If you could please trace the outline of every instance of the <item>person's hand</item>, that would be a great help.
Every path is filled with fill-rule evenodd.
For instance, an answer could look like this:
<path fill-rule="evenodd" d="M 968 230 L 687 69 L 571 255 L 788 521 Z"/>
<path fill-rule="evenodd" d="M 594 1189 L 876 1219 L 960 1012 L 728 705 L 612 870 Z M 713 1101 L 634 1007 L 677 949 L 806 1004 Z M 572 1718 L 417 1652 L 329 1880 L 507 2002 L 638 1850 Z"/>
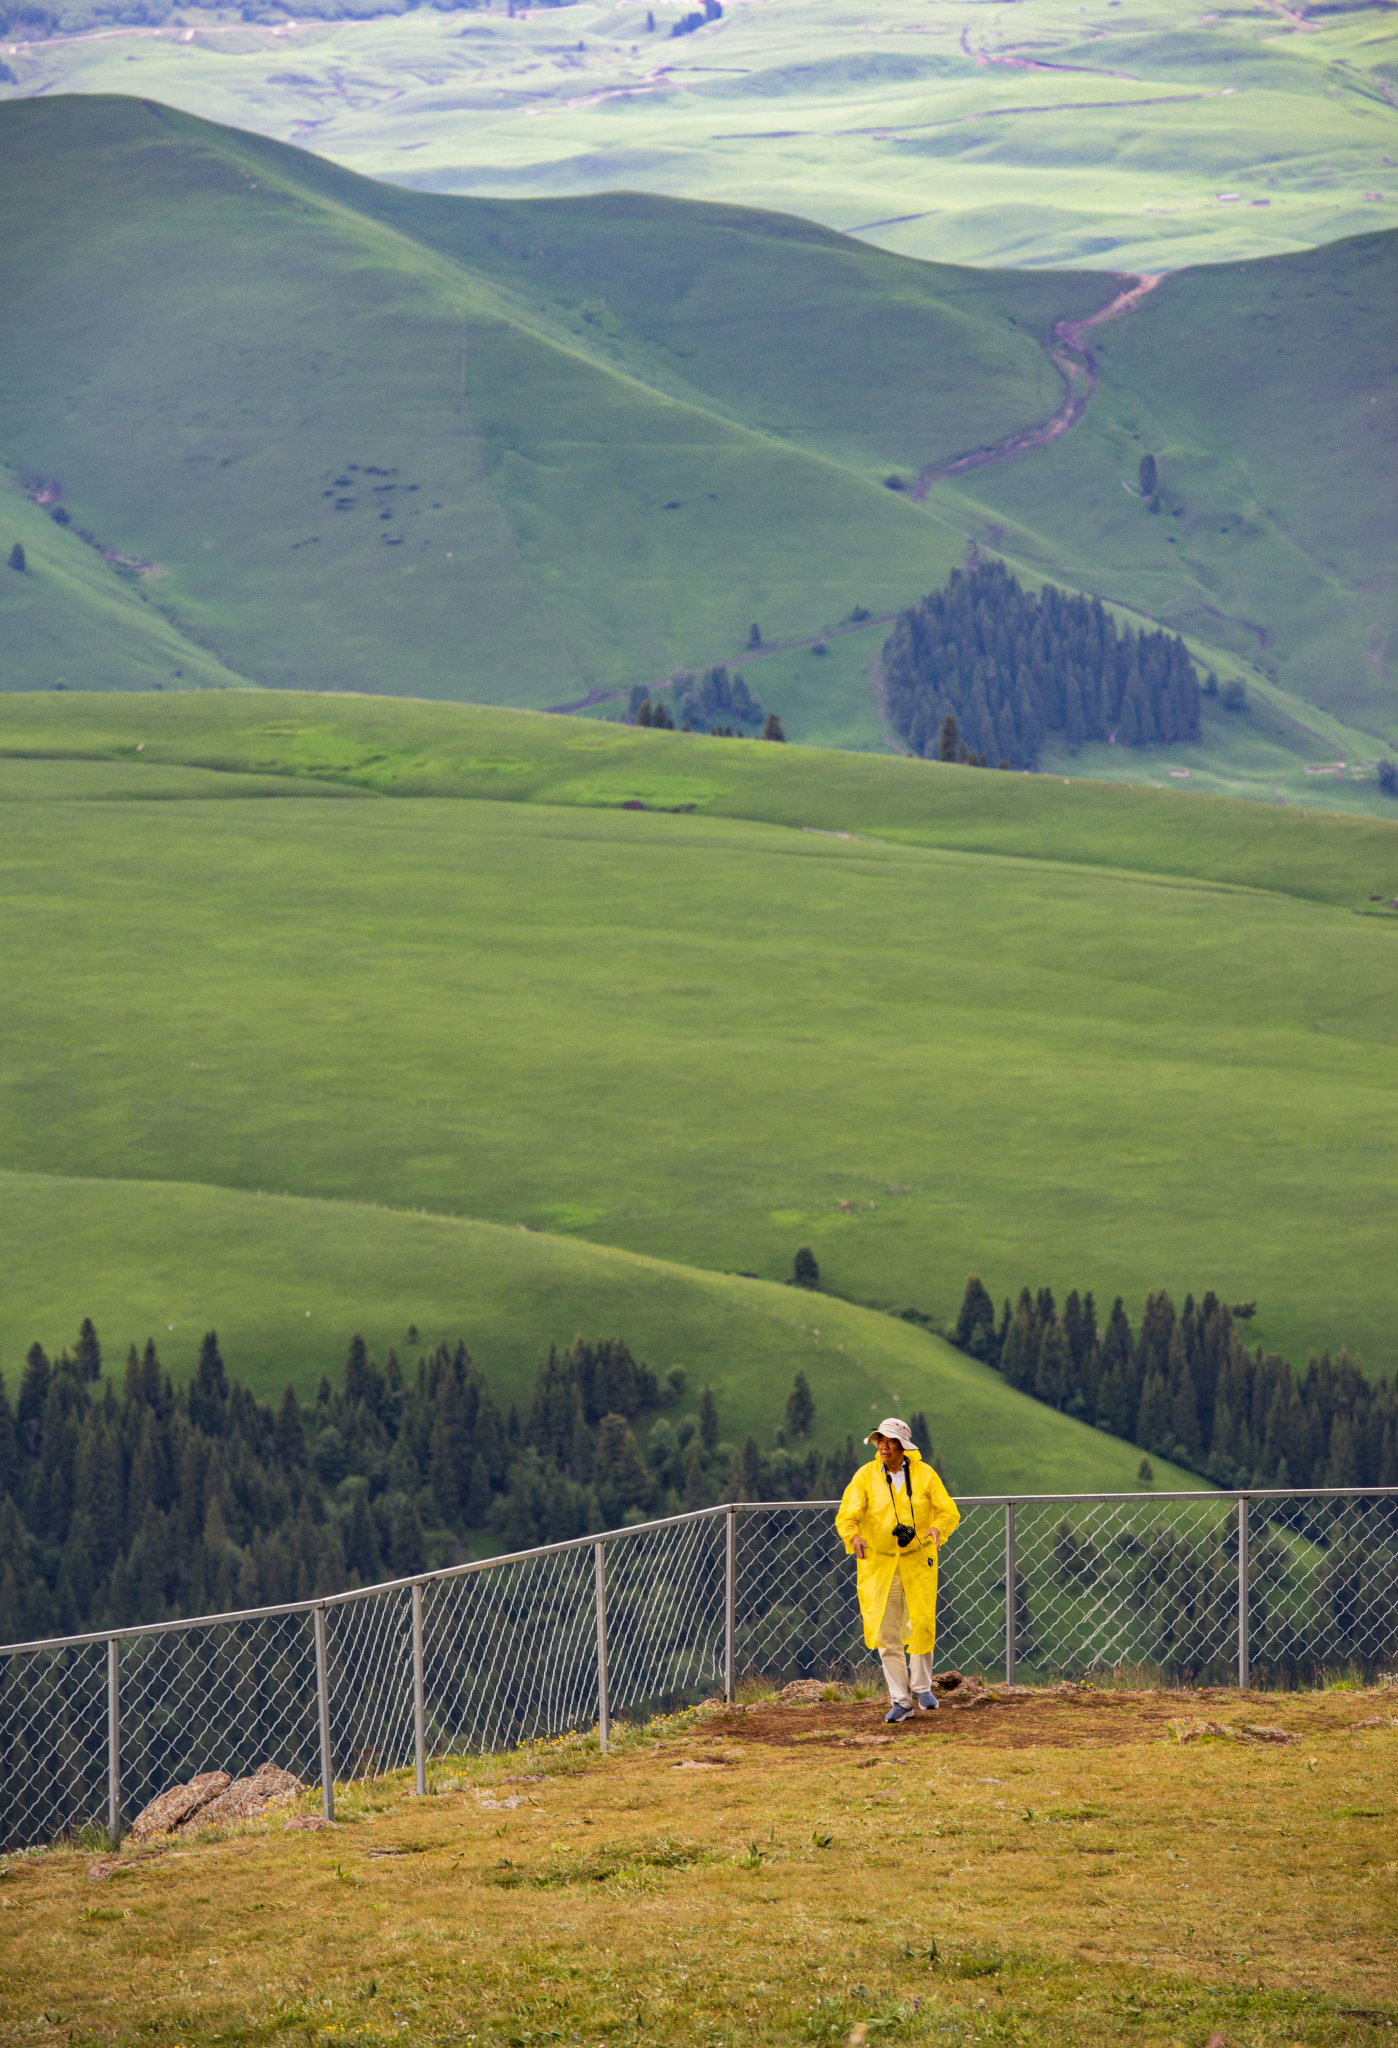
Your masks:
<path fill-rule="evenodd" d="M 867 1545 L 865 1539 L 861 1536 L 855 1536 L 852 1540 L 852 1547 L 854 1555 L 859 1559 L 864 1559 L 867 1554 Z"/>
<path fill-rule="evenodd" d="M 929 1533 L 936 1549 L 939 1551 L 943 1541 L 942 1533 L 934 1527 Z"/>

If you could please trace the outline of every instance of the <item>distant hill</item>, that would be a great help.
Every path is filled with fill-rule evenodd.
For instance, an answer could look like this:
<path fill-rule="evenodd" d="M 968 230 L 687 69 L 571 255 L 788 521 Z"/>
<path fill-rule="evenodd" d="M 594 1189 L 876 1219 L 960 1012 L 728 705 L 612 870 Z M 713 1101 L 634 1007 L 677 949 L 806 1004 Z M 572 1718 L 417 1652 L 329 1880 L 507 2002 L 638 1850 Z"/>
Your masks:
<path fill-rule="evenodd" d="M 1394 237 L 1171 278 L 1121 321 L 1091 331 L 1099 391 L 1078 427 L 1014 462 L 957 468 L 960 457 L 1035 429 L 1063 405 L 1063 378 L 1048 349 L 1056 322 L 1089 320 L 1119 288 L 1097 275 L 973 271 L 912 262 L 779 215 L 626 195 L 523 203 L 445 198 L 372 184 L 303 153 L 134 100 L 55 98 L 0 105 L 7 229 L 0 264 L 0 450 L 12 483 L 71 524 L 46 536 L 22 610 L 0 568 L 6 687 L 53 687 L 62 645 L 100 644 L 93 589 L 119 581 L 102 556 L 125 559 L 120 602 L 141 657 L 63 659 L 86 687 L 191 684 L 238 676 L 263 684 L 554 706 L 747 655 L 754 623 L 764 648 L 743 672 L 798 739 L 884 745 L 867 675 L 893 614 L 944 581 L 971 541 L 1006 554 L 1023 578 L 1055 577 L 1188 633 L 1197 651 L 1254 685 L 1259 714 L 1248 743 L 1281 761 L 1355 753 L 1396 728 L 1382 652 L 1392 615 L 1394 550 L 1381 459 Z M 1227 760 L 1241 728 L 1215 720 L 1195 760 Z M 1159 459 L 1158 511 L 1131 494 L 1143 454 Z"/>
<path fill-rule="evenodd" d="M 1151 1288 L 1259 1303 L 1246 1340 L 1295 1360 L 1346 1343 L 1378 1375 L 1397 1360 L 1389 1272 L 1398 824 L 834 751 L 605 726 L 497 709 L 281 692 L 0 696 L 0 862 L 7 963 L 0 1125 L 0 1366 L 10 1383 L 34 1340 L 56 1353 L 90 1313 L 116 1362 L 149 1335 L 180 1377 L 212 1326 L 236 1375 L 271 1397 L 292 1377 L 308 1399 L 356 1327 L 379 1353 L 463 1336 L 507 1403 L 527 1388 L 549 1343 L 618 1332 L 662 1374 L 678 1363 L 719 1392 L 726 1432 L 771 1432 L 800 1363 L 810 1373 L 825 1432 L 924 1407 L 960 1485 L 1049 1484 L 1091 1464 L 1129 1483 L 1136 1460 L 1026 1399 L 1012 1428 L 1005 1381 L 935 1342 L 978 1272 L 999 1311 L 1026 1284 L 1124 1297 L 1134 1323 Z M 824 1294 L 788 1286 L 799 1246 L 813 1247 Z"/>

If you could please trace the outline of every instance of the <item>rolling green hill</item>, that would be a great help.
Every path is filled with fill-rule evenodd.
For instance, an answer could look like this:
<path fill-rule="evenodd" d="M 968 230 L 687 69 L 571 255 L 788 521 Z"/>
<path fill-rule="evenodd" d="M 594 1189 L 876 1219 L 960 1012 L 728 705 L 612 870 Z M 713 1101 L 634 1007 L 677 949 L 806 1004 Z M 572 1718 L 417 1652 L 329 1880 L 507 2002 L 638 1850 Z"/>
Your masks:
<path fill-rule="evenodd" d="M 1101 1485 L 1129 1482 L 1122 1451 L 1026 1404 L 1029 1422 L 976 1406 L 996 1384 L 880 1309 L 950 1317 L 970 1269 L 1000 1298 L 1026 1281 L 1140 1301 L 1153 1285 L 1260 1301 L 1253 1334 L 1294 1357 L 1345 1341 L 1379 1371 L 1395 1362 L 1387 1283 L 1388 1167 L 1398 1114 L 1391 1055 L 1398 827 L 1144 791 L 604 726 L 461 706 L 207 692 L 0 699 L 0 785 L 8 980 L 0 1119 L 3 1368 L 36 1337 L 56 1346 L 91 1312 L 109 1347 L 153 1331 L 177 1369 L 213 1321 L 235 1370 L 269 1388 L 289 1371 L 309 1387 L 357 1324 L 377 1343 L 461 1331 L 504 1386 L 527 1378 L 548 1340 L 605 1329 L 721 1388 L 737 1422 L 758 1424 L 820 1342 L 822 1420 L 843 1432 L 885 1399 L 926 1406 L 958 1484 L 981 1484 L 1005 1442 L 1027 1484 L 1064 1484 L 1100 1454 Z M 833 1303 L 779 1287 L 801 1242 L 814 1245 Z"/>
<path fill-rule="evenodd" d="M 553 706 L 742 654 L 753 620 L 779 651 L 751 664 L 750 681 L 799 739 L 883 745 L 869 672 L 891 613 L 945 577 L 970 541 L 999 547 L 1029 576 L 1056 576 L 1184 629 L 1222 675 L 1248 674 L 1255 708 L 1244 721 L 1214 721 L 1185 764 L 1256 792 L 1320 759 L 1371 757 L 1395 725 L 1383 654 L 1395 593 L 1378 421 L 1391 389 L 1392 238 L 1172 278 L 1122 321 L 1091 331 L 1102 377 L 1085 422 L 1027 456 L 937 479 L 939 468 L 1051 418 L 1064 390 L 1049 347 L 1056 322 L 1088 319 L 1117 288 L 1092 274 L 983 272 L 912 262 L 781 216 L 632 196 L 518 203 L 443 198 L 370 183 L 299 152 L 134 100 L 18 100 L 0 108 L 7 171 L 0 452 L 12 475 L 141 569 L 139 611 L 179 633 L 166 683 L 212 681 L 211 663 L 257 683 Z M 45 573 L 26 612 L 8 617 L 3 676 L 21 689 L 46 673 L 68 591 Z M 1155 518 L 1123 488 L 1148 448 L 1160 453 L 1165 510 Z M 1112 758 L 1081 765 L 1131 776 L 1153 764 Z M 99 558 L 68 530 L 61 543 L 90 569 Z M 93 687 L 124 677 L 95 663 L 77 679 Z M 833 636 L 857 606 L 873 615 L 862 631 Z M 930 476 L 926 500 L 884 484 Z"/>
<path fill-rule="evenodd" d="M 156 0 L 0 0 L 0 33 L 10 23 L 0 94 L 129 93 L 310 148 L 358 172 L 415 188 L 521 199 L 626 190 L 776 210 L 821 222 L 909 256 L 982 265 L 1157 270 L 1279 252 L 1398 224 L 1389 101 L 1398 70 L 1385 0 L 1332 5 L 1248 3 L 1201 13 L 1158 0 L 1034 0 L 1032 7 L 968 7 L 955 0 L 882 0 L 875 10 L 835 0 L 745 0 L 693 37 L 669 34 L 688 0 L 651 10 L 637 0 L 506 11 L 506 0 L 458 10 L 388 8 L 386 18 L 328 22 L 317 15 L 366 12 L 370 0 L 319 0 L 294 14 L 251 3 L 235 13 Z M 114 18 L 132 24 L 125 32 L 81 33 Z"/>

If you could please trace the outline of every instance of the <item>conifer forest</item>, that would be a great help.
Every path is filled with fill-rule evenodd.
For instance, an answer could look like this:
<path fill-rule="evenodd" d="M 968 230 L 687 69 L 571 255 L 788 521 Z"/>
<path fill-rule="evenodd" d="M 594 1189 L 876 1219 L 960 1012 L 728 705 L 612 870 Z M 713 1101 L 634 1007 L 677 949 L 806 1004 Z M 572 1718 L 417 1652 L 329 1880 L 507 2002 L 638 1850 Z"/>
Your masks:
<path fill-rule="evenodd" d="M 1398 1389 L 1390 1380 L 1371 1381 L 1344 1349 L 1312 1358 L 1299 1376 L 1283 1357 L 1246 1346 L 1240 1331 L 1256 1310 L 1252 1302 L 1226 1306 L 1210 1290 L 1199 1303 L 1189 1294 L 1179 1314 L 1165 1289 L 1150 1293 L 1135 1331 L 1118 1296 L 1102 1328 L 1092 1294 L 1069 1293 L 1060 1315 L 1051 1290 L 1023 1288 L 1014 1307 L 1007 1298 L 998 1321 L 990 1295 L 978 1276 L 970 1276 L 951 1342 L 997 1369 L 1011 1387 L 1194 1471 L 1224 1488 L 1312 1488 L 1398 1485 Z"/>
<path fill-rule="evenodd" d="M 103 1372 L 100 1339 L 87 1319 L 73 1349 L 54 1360 L 32 1346 L 14 1405 L 0 1377 L 0 1640 L 11 1641 L 304 1599 L 458 1562 L 470 1555 L 473 1532 L 491 1549 L 519 1550 L 728 1499 L 812 1498 L 839 1494 L 859 1458 L 852 1441 L 829 1455 L 804 1443 L 815 1409 L 804 1373 L 797 1373 L 771 1449 L 726 1440 L 712 1391 L 702 1388 L 693 1413 L 671 1419 L 686 1390 L 682 1368 L 661 1379 L 618 1337 L 551 1348 L 526 1410 L 503 1412 L 463 1343 L 441 1344 L 406 1371 L 392 1349 L 381 1367 L 356 1335 L 337 1388 L 325 1377 L 308 1405 L 289 1387 L 275 1409 L 228 1375 L 214 1332 L 206 1335 L 189 1385 L 173 1385 L 151 1341 L 127 1358 L 123 1388 Z"/>
<path fill-rule="evenodd" d="M 992 561 L 952 573 L 948 584 L 900 614 L 883 649 L 883 678 L 889 716 L 900 737 L 916 756 L 935 756 L 944 719 L 953 718 L 965 751 L 983 765 L 1032 770 L 1051 737 L 1074 750 L 1091 741 L 1133 746 L 1195 741 L 1200 738 L 1201 684 L 1181 636 L 1119 627 L 1100 602 L 1045 584 L 1037 596 L 1029 595 L 1002 563 Z"/>

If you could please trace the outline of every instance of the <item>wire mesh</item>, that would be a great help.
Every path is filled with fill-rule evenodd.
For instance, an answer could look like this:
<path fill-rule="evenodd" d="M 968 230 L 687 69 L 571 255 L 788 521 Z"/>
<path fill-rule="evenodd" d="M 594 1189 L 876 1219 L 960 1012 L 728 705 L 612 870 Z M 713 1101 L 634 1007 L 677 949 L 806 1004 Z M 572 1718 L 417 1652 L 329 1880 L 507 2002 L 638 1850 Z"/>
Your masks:
<path fill-rule="evenodd" d="M 488 1570 L 427 1583 L 424 1590 L 424 1688 L 428 1754 L 492 1750 L 590 1723 L 596 1718 L 597 1664 L 592 1548 L 581 1545 L 508 1559 Z"/>
<path fill-rule="evenodd" d="M 1021 1681 L 1139 1666 L 1162 1677 L 1220 1683 L 1247 1667 L 1258 1680 L 1286 1682 L 1345 1667 L 1366 1675 L 1398 1666 L 1398 1491 L 1362 1493 L 1088 1497 L 969 1501 L 940 1561 L 938 1662 L 998 1674 L 1010 1653 Z M 595 1724 L 600 1712 L 597 1557 L 600 1553 L 611 1715 L 651 1711 L 722 1687 L 730 1627 L 736 1672 L 776 1679 L 845 1675 L 870 1662 L 856 1600 L 854 1564 L 833 1532 L 833 1502 L 725 1507 L 423 1578 L 424 1756 L 486 1751 Z M 241 1776 L 270 1760 L 313 1782 L 321 1776 L 313 1604 L 118 1634 L 120 1786 L 126 1820 L 167 1786 L 211 1767 Z M 108 1782 L 108 1639 L 74 1638 L 20 1648 L 0 1656 L 0 1848 L 28 1846 L 107 1820 Z M 334 1775 L 341 1780 L 398 1771 L 415 1761 L 412 1588 L 399 1584 L 325 1602 L 326 1675 Z M 734 1516 L 733 1604 L 727 1612 L 727 1533 Z M 1248 1590 L 1240 1628 L 1240 1561 Z"/>
<path fill-rule="evenodd" d="M 107 1655 L 104 1643 L 70 1647 L 55 1646 L 8 1659 L 0 1670 L 0 1845 L 9 1848 L 45 1842 L 105 1813 L 108 1764 L 107 1743 Z"/>
<path fill-rule="evenodd" d="M 331 1749 L 335 1777 L 343 1779 L 369 1778 L 406 1767 L 414 1758 L 411 1616 L 411 1593 L 405 1587 L 326 1607 L 328 1680 L 331 1709 Z"/>
<path fill-rule="evenodd" d="M 722 1682 L 725 1623 L 725 1558 L 723 1514 L 640 1529 L 628 1539 L 604 1542 L 610 1709 L 613 1715 L 659 1710 Z"/>
<path fill-rule="evenodd" d="M 319 1778 L 314 1650 L 310 1614 L 303 1612 L 215 1622 L 201 1628 L 130 1636 L 120 1642 L 120 1770 L 124 1810 L 132 1815 L 167 1787 L 202 1771 L 221 1769 L 239 1778 L 268 1760 L 312 1780 Z"/>

